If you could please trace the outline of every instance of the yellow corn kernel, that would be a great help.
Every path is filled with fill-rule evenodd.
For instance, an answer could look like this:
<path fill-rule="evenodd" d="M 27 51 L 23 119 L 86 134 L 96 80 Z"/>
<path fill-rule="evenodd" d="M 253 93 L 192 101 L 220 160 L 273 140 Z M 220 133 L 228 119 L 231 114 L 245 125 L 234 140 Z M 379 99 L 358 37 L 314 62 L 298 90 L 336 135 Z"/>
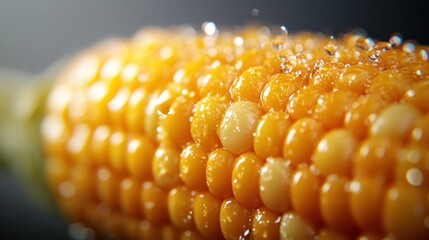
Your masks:
<path fill-rule="evenodd" d="M 252 67 L 243 72 L 233 83 L 230 90 L 232 97 L 233 101 L 252 101 L 258 104 L 259 100 L 261 91 L 269 79 L 269 73 L 267 69 L 263 67 Z"/>
<path fill-rule="evenodd" d="M 264 162 L 253 153 L 246 153 L 239 156 L 235 161 L 232 173 L 232 190 L 235 197 L 238 202 L 243 205 L 250 208 L 256 208 L 261 204 L 261 200 L 259 195 L 258 186 L 260 170 Z"/>
<path fill-rule="evenodd" d="M 152 166 L 152 174 L 155 181 L 158 185 L 167 189 L 175 186 L 180 183 L 180 151 L 174 147 L 168 144 L 159 147 L 156 151 L 153 159 Z"/>
<path fill-rule="evenodd" d="M 342 126 L 346 112 L 350 109 L 351 104 L 354 102 L 357 97 L 355 93 L 347 91 L 338 91 L 326 93 L 319 97 L 317 101 L 317 105 L 315 109 L 316 118 L 328 129 L 338 128 Z"/>
<path fill-rule="evenodd" d="M 129 178 L 126 178 L 121 181 L 120 188 L 119 197 L 120 201 L 119 203 L 121 208 L 124 213 L 130 216 L 134 216 L 138 217 L 141 215 L 140 204 L 140 191 L 141 187 L 139 183 L 139 182 Z"/>
<path fill-rule="evenodd" d="M 208 188 L 212 194 L 218 197 L 223 198 L 227 197 L 232 195 L 232 187 L 231 178 L 234 164 L 236 156 L 224 149 L 218 148 L 210 153 L 207 163 L 206 174 L 206 181 Z"/>
<path fill-rule="evenodd" d="M 353 217 L 355 223 L 362 229 L 369 231 L 376 231 L 380 228 L 381 218 L 382 200 L 384 192 L 384 185 L 382 180 L 376 178 L 362 177 L 353 180 L 350 184 L 350 205 L 351 213 Z"/>
<path fill-rule="evenodd" d="M 275 240 L 279 239 L 279 228 L 281 217 L 279 214 L 275 213 L 264 207 L 256 209 L 253 213 L 252 224 L 252 234 L 255 239 L 271 239 Z"/>
<path fill-rule="evenodd" d="M 318 100 L 321 95 L 327 91 L 319 87 L 315 86 L 309 86 L 307 87 L 295 92 L 291 97 L 287 109 L 289 114 L 292 119 L 297 120 L 305 117 L 309 117 L 313 115 Z"/>
<path fill-rule="evenodd" d="M 290 122 L 286 114 L 282 112 L 271 112 L 262 116 L 256 128 L 254 136 L 254 151 L 260 158 L 264 159 L 270 157 L 278 157 L 282 155 L 282 144 L 287 131 L 290 125 Z"/>
<path fill-rule="evenodd" d="M 263 108 L 267 113 L 271 110 L 278 111 L 286 111 L 287 104 L 290 96 L 299 89 L 301 86 L 298 82 L 295 76 L 291 74 L 276 74 L 271 77 L 268 82 L 264 87 L 261 93 L 261 103 Z"/>
<path fill-rule="evenodd" d="M 322 222 L 322 216 L 321 216 L 319 200 L 320 198 L 320 189 L 323 183 L 321 178 L 314 168 L 304 167 L 306 168 L 299 169 L 293 174 L 291 186 L 291 200 L 293 208 L 296 212 L 298 214 L 316 223 Z"/>
<path fill-rule="evenodd" d="M 342 232 L 352 232 L 354 228 L 354 223 L 351 216 L 351 212 L 349 206 L 349 194 L 346 188 L 346 186 L 348 183 L 346 178 L 331 175 L 322 186 L 320 196 L 320 209 L 324 220 L 328 226 L 334 229 L 338 230 Z"/>
<path fill-rule="evenodd" d="M 180 165 L 180 176 L 182 180 L 189 188 L 199 190 L 207 190 L 206 177 L 207 154 L 203 149 L 199 148 L 194 144 L 190 144 L 183 150 L 181 154 Z"/>
<path fill-rule="evenodd" d="M 406 136 L 404 135 L 411 130 L 412 125 L 416 119 L 420 114 L 419 110 L 415 107 L 411 105 L 405 104 L 395 104 L 389 106 L 381 112 L 377 119 L 372 125 L 370 130 L 371 135 L 376 135 L 387 136 L 391 138 L 395 138 L 401 140 Z M 403 117 L 397 117 L 401 115 Z"/>
<path fill-rule="evenodd" d="M 214 196 L 208 192 L 204 192 L 196 196 L 194 204 L 193 212 L 193 216 L 197 228 L 205 237 L 209 237 L 220 238 L 222 235 L 220 225 L 220 211 L 222 203 L 222 200 Z"/>
<path fill-rule="evenodd" d="M 290 191 L 291 177 L 292 171 L 290 165 L 284 159 L 280 158 L 270 158 L 266 162 L 261 169 L 259 181 L 259 186 L 260 196 L 262 201 L 266 207 L 274 211 L 279 213 L 284 212 L 290 208 L 291 204 Z"/>
<path fill-rule="evenodd" d="M 325 131 L 320 123 L 311 118 L 302 118 L 291 125 L 288 131 L 284 141 L 283 150 L 283 157 L 291 161 L 293 165 L 297 166 L 302 163 L 311 163 L 311 159 L 312 153 L 316 148 L 316 144 L 322 136 Z"/>
<path fill-rule="evenodd" d="M 288 212 L 283 215 L 282 218 L 280 225 L 280 239 L 301 239 L 305 240 L 309 239 L 314 239 L 316 235 L 316 232 L 313 226 L 307 222 L 298 215 L 296 213 Z"/>
<path fill-rule="evenodd" d="M 195 199 L 195 192 L 183 186 L 172 189 L 169 193 L 168 198 L 168 207 L 169 215 L 170 219 L 174 225 L 180 229 L 192 229 L 194 226 L 194 221 L 192 211 L 193 213 L 193 203 Z"/>
<path fill-rule="evenodd" d="M 428 208 L 427 199 L 427 194 L 424 193 L 422 189 L 412 187 L 400 184 L 398 184 L 388 188 L 383 204 L 384 208 L 384 213 L 382 216 L 384 229 L 388 232 L 393 234 L 399 238 L 413 238 L 418 239 L 429 234 L 427 215 Z"/>
<path fill-rule="evenodd" d="M 228 97 L 221 96 L 215 95 L 217 96 L 208 96 L 204 98 L 196 104 L 192 118 L 191 126 L 191 130 L 192 138 L 196 143 L 200 147 L 209 151 L 213 150 L 221 145 L 219 137 L 217 134 L 217 129 L 219 124 L 228 105 L 229 101 Z"/>
<path fill-rule="evenodd" d="M 145 182 L 142 187 L 141 194 L 141 208 L 146 219 L 153 223 L 158 224 L 168 222 L 169 217 L 168 212 L 167 204 L 168 192 L 154 184 L 153 182 Z"/>
<path fill-rule="evenodd" d="M 357 141 L 353 134 L 346 130 L 332 130 L 323 136 L 320 141 L 312 157 L 312 159 L 316 167 L 320 170 L 323 175 L 327 176 L 331 174 L 347 175 L 351 173 L 350 172 L 352 165 L 352 157 L 356 147 Z"/>
<path fill-rule="evenodd" d="M 147 137 L 136 134 L 130 138 L 127 145 L 126 162 L 126 166 L 127 170 L 134 179 L 141 180 L 147 180 L 152 178 L 152 161 L 156 150 L 155 146 Z"/>
<path fill-rule="evenodd" d="M 226 111 L 221 121 L 217 131 L 222 144 L 227 150 L 235 154 L 241 154 L 245 152 L 249 151 L 253 149 L 253 133 L 257 125 L 258 120 L 262 117 L 262 112 L 254 102 L 246 101 L 239 101 L 230 105 Z"/>
<path fill-rule="evenodd" d="M 251 233 L 251 228 L 252 210 L 245 207 L 240 204 L 233 198 L 228 198 L 223 201 L 220 212 L 220 224 L 223 235 L 224 238 L 229 240 L 249 237 Z"/>

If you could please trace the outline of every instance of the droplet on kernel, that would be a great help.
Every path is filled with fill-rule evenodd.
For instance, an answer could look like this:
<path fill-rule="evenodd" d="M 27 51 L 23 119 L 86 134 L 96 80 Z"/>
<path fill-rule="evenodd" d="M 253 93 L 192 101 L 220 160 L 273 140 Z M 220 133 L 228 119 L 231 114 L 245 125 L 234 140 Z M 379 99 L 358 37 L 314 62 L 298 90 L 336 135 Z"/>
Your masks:
<path fill-rule="evenodd" d="M 338 47 L 337 45 L 333 43 L 330 43 L 324 47 L 325 52 L 330 56 L 333 56 L 337 53 Z"/>
<path fill-rule="evenodd" d="M 408 41 L 404 43 L 403 47 L 403 51 L 409 53 L 410 53 L 414 52 L 416 48 L 416 44 L 415 43 L 411 41 Z"/>
<path fill-rule="evenodd" d="M 398 33 L 394 33 L 394 35 L 393 33 L 389 40 L 389 43 L 391 43 L 392 47 L 395 48 L 399 47 L 402 43 L 403 39 L 402 40 L 402 35 Z"/>
<path fill-rule="evenodd" d="M 374 48 L 382 51 L 386 51 L 392 49 L 392 44 L 389 42 L 379 42 L 375 44 Z"/>
<path fill-rule="evenodd" d="M 259 9 L 255 8 L 252 8 L 251 11 L 251 15 L 256 17 L 257 16 L 259 15 Z"/>
<path fill-rule="evenodd" d="M 293 70 L 297 63 L 296 56 L 294 55 L 290 56 L 289 56 L 286 61 L 281 64 L 281 68 L 284 73 L 289 73 Z"/>
<path fill-rule="evenodd" d="M 314 66 L 314 70 L 318 71 L 319 70 L 320 70 L 324 67 L 325 61 L 322 59 L 318 59 L 320 60 L 317 60 Z"/>
<path fill-rule="evenodd" d="M 202 29 L 205 34 L 209 36 L 215 36 L 218 31 L 218 30 L 214 22 L 204 22 L 202 25 Z"/>
<path fill-rule="evenodd" d="M 427 61 L 429 59 L 429 55 L 427 50 L 425 49 L 421 49 L 419 52 L 419 54 L 421 58 L 423 61 Z"/>
<path fill-rule="evenodd" d="M 423 71 L 421 69 L 417 69 L 419 70 L 416 70 L 416 75 L 421 76 L 423 75 Z"/>
<path fill-rule="evenodd" d="M 375 50 L 371 51 L 368 57 L 368 58 L 371 62 L 375 62 L 378 61 L 380 56 L 381 52 L 380 50 Z"/>
<path fill-rule="evenodd" d="M 373 40 L 374 39 L 369 38 L 359 37 L 356 41 L 355 46 L 360 49 L 363 50 L 367 51 L 372 49 L 375 43 Z"/>

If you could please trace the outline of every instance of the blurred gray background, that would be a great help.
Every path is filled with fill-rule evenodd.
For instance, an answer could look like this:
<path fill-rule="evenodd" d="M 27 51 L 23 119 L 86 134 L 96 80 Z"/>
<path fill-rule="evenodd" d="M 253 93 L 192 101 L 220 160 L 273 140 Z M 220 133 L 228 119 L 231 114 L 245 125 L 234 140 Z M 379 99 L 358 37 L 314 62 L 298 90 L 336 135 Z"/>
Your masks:
<path fill-rule="evenodd" d="M 183 24 L 191 24 L 197 27 L 204 21 L 213 21 L 220 26 L 232 26 L 255 22 L 266 24 L 286 25 L 290 32 L 305 30 L 319 31 L 331 34 L 338 34 L 358 27 L 366 29 L 369 35 L 375 38 L 387 40 L 392 33 L 397 32 L 402 33 L 405 39 L 413 39 L 424 44 L 429 44 L 429 26 L 427 16 L 427 8 L 423 1 L 408 0 L 404 1 L 377 1 L 373 0 L 345 1 L 318 1 L 302 0 L 298 1 L 228 0 L 149 0 L 145 1 L 81 0 L 0 0 L 0 68 L 10 68 L 35 73 L 42 71 L 52 63 L 64 56 L 72 54 L 104 38 L 112 36 L 129 36 L 142 27 L 148 25 L 167 26 Z M 8 236 L 12 239 L 67 239 L 67 224 L 58 215 L 46 213 L 34 207 L 26 197 L 14 178 L 8 173 L 0 171 L 0 237 Z M 252 16 L 251 11 L 255 8 L 260 12 L 257 16 Z"/>

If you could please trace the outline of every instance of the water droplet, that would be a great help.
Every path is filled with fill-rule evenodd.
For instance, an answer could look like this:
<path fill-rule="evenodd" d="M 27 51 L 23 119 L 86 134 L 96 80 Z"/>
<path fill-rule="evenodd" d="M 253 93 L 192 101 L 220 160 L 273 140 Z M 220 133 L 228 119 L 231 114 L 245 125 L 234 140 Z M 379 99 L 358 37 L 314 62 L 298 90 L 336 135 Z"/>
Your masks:
<path fill-rule="evenodd" d="M 314 66 L 314 70 L 315 70 L 317 71 L 322 69 L 325 63 L 326 62 L 322 59 L 318 59 L 320 60 L 317 60 Z"/>
<path fill-rule="evenodd" d="M 423 71 L 421 69 L 417 69 L 419 70 L 416 70 L 416 75 L 421 76 L 423 75 Z"/>
<path fill-rule="evenodd" d="M 374 48 L 382 51 L 386 51 L 392 49 L 392 44 L 389 42 L 379 42 L 375 44 Z"/>
<path fill-rule="evenodd" d="M 330 43 L 324 47 L 325 52 L 330 56 L 333 56 L 337 53 L 338 47 L 337 45 L 333 43 Z"/>
<path fill-rule="evenodd" d="M 368 58 L 371 62 L 377 62 L 379 59 L 381 52 L 380 50 L 374 50 L 370 52 Z"/>
<path fill-rule="evenodd" d="M 391 44 L 393 48 L 395 48 L 399 47 L 402 43 L 403 39 L 402 41 L 402 35 L 398 33 L 395 33 L 390 37 L 389 41 Z"/>
<path fill-rule="evenodd" d="M 258 16 L 259 14 L 259 10 L 256 8 L 252 8 L 251 11 L 251 15 L 254 16 Z"/>
<path fill-rule="evenodd" d="M 407 182 L 413 186 L 419 186 L 422 184 L 423 180 L 423 175 L 421 171 L 419 169 L 415 168 L 411 168 L 406 172 L 406 176 Z"/>
<path fill-rule="evenodd" d="M 288 31 L 286 27 L 286 25 L 285 27 L 284 25 L 280 27 L 280 30 L 284 33 L 282 34 L 288 35 Z"/>
<path fill-rule="evenodd" d="M 202 25 L 202 29 L 205 34 L 209 36 L 214 36 L 218 31 L 218 30 L 214 22 L 204 22 Z"/>
<path fill-rule="evenodd" d="M 293 70 L 297 63 L 297 61 L 296 56 L 292 55 L 287 58 L 286 61 L 281 64 L 282 71 L 285 73 L 289 73 Z"/>
<path fill-rule="evenodd" d="M 421 58 L 423 61 L 427 61 L 429 59 L 429 55 L 427 50 L 425 49 L 421 49 L 419 52 L 419 54 Z"/>
<path fill-rule="evenodd" d="M 356 41 L 355 46 L 360 49 L 368 51 L 368 50 L 372 49 L 375 43 L 371 38 L 369 38 L 359 37 Z"/>
<path fill-rule="evenodd" d="M 276 37 L 272 42 L 272 46 L 275 51 L 279 52 L 283 49 L 284 39 L 281 37 Z"/>
<path fill-rule="evenodd" d="M 410 53 L 414 52 L 416 48 L 416 44 L 415 43 L 411 41 L 408 41 L 404 43 L 403 47 L 403 51 L 409 53 Z"/>

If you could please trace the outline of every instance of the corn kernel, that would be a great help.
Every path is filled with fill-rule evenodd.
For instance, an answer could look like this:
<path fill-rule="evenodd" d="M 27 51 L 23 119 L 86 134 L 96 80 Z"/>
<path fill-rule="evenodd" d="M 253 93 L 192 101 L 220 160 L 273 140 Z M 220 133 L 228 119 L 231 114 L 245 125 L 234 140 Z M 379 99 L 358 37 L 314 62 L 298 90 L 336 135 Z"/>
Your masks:
<path fill-rule="evenodd" d="M 252 67 L 243 72 L 233 83 L 230 89 L 231 94 L 234 101 L 250 101 L 258 103 L 260 98 L 260 94 L 265 85 L 269 79 L 269 74 L 268 70 L 264 67 Z"/>
<path fill-rule="evenodd" d="M 429 234 L 429 229 L 427 225 L 427 217 L 429 209 L 428 210 L 427 198 L 426 194 L 420 189 L 402 185 L 394 185 L 389 187 L 383 203 L 384 208 L 383 215 L 382 214 L 384 230 L 387 232 L 391 233 L 397 238 L 409 238 L 420 239 Z"/>
<path fill-rule="evenodd" d="M 260 98 L 263 109 L 267 112 L 272 110 L 277 111 L 286 111 L 287 104 L 289 99 L 292 94 L 299 90 L 301 86 L 297 80 L 296 80 L 294 75 L 290 74 L 276 74 L 271 77 L 268 82 L 264 87 L 261 93 L 261 97 Z"/>
<path fill-rule="evenodd" d="M 291 185 L 291 200 L 293 208 L 299 216 L 302 216 L 306 218 L 315 223 L 319 223 L 321 221 L 322 217 L 320 213 L 320 207 L 319 203 L 320 195 L 320 189 L 323 183 L 321 178 L 318 174 L 313 168 L 306 167 L 298 170 L 293 174 Z"/>
<path fill-rule="evenodd" d="M 218 238 L 222 236 L 220 225 L 220 212 L 222 203 L 221 199 L 217 198 L 208 192 L 204 192 L 196 196 L 194 204 L 193 215 L 197 229 L 206 237 L 211 237 Z"/>
<path fill-rule="evenodd" d="M 199 148 L 194 144 L 190 144 L 182 151 L 180 161 L 180 176 L 182 180 L 189 188 L 199 190 L 207 190 L 206 177 L 207 154 L 203 149 Z"/>
<path fill-rule="evenodd" d="M 352 232 L 354 229 L 354 224 L 348 202 L 349 194 L 346 189 L 348 183 L 347 179 L 343 177 L 339 177 L 332 175 L 331 177 L 327 178 L 326 182 L 322 185 L 320 196 L 320 207 L 323 218 L 327 225 L 332 228 L 340 231 L 347 232 Z"/>
<path fill-rule="evenodd" d="M 316 167 L 320 170 L 323 175 L 327 176 L 330 174 L 349 175 L 352 165 L 352 157 L 354 153 L 357 143 L 356 139 L 349 131 L 345 130 L 337 129 L 339 130 L 333 130 L 324 135 L 320 141 L 312 157 L 312 159 Z"/>
<path fill-rule="evenodd" d="M 295 213 L 291 212 L 286 212 L 282 217 L 282 219 L 280 225 L 280 239 L 284 240 L 287 239 L 300 239 L 307 240 L 313 239 L 316 237 L 316 233 L 314 227 Z"/>
<path fill-rule="evenodd" d="M 281 217 L 279 214 L 275 213 L 264 207 L 262 207 L 255 210 L 253 214 L 252 223 L 252 236 L 256 239 L 270 239 L 275 240 L 279 239 L 279 226 L 281 221 Z"/>
<path fill-rule="evenodd" d="M 153 159 L 152 166 L 152 174 L 155 181 L 158 185 L 166 189 L 174 187 L 180 183 L 180 151 L 172 146 L 164 145 L 166 146 L 160 146 L 156 151 Z"/>
<path fill-rule="evenodd" d="M 250 208 L 254 208 L 258 207 L 261 203 L 261 201 L 258 190 L 259 186 L 258 185 L 260 170 L 264 162 L 253 153 L 246 153 L 241 155 L 235 160 L 231 178 L 232 184 L 232 190 L 235 197 L 238 202 L 243 205 Z"/>
<path fill-rule="evenodd" d="M 232 195 L 232 187 L 231 178 L 234 164 L 236 156 L 224 149 L 218 148 L 210 153 L 208 158 L 206 172 L 206 181 L 208 188 L 212 194 L 218 197 L 223 198 L 227 197 Z"/>
<path fill-rule="evenodd" d="M 141 196 L 141 208 L 143 212 L 145 218 L 151 222 L 157 224 L 164 223 L 169 221 L 168 208 L 168 192 L 156 185 L 152 182 L 145 182 L 142 187 Z"/>
<path fill-rule="evenodd" d="M 264 165 L 261 170 L 259 181 L 259 187 L 260 195 L 261 199 L 265 206 L 274 211 L 279 213 L 284 212 L 291 207 L 290 188 L 291 183 L 290 182 L 292 171 L 290 166 L 284 159 L 280 158 L 270 158 Z"/>
<path fill-rule="evenodd" d="M 228 105 L 228 99 L 224 97 L 216 96 L 207 96 L 197 103 L 195 107 L 195 111 L 192 117 L 191 124 L 191 129 L 192 139 L 200 146 L 208 151 L 210 151 L 220 146 L 221 145 L 220 140 L 217 134 L 217 129 L 221 121 L 223 115 Z"/>
<path fill-rule="evenodd" d="M 293 123 L 289 129 L 285 138 L 283 148 L 283 157 L 291 161 L 292 164 L 297 166 L 302 163 L 311 163 L 311 158 L 313 150 L 314 151 L 319 140 L 322 136 L 325 131 L 320 123 L 311 118 L 303 118 Z"/>
<path fill-rule="evenodd" d="M 195 192 L 188 189 L 188 188 L 181 186 L 182 187 L 177 187 L 171 190 L 168 195 L 168 210 L 170 218 L 173 224 L 180 229 L 191 229 L 194 227 L 193 210 L 193 204 L 195 196 Z"/>
<path fill-rule="evenodd" d="M 240 154 L 249 151 L 253 149 L 253 139 L 252 137 L 258 121 L 262 117 L 262 112 L 255 103 L 248 101 L 240 101 L 231 104 L 226 111 L 223 117 L 217 131 L 222 144 L 227 150 L 235 154 Z"/>
<path fill-rule="evenodd" d="M 224 238 L 228 240 L 236 239 L 245 238 L 249 237 L 251 233 L 252 210 L 245 207 L 239 204 L 238 201 L 233 198 L 228 198 L 223 201 L 220 212 L 220 224 L 222 232 Z"/>

